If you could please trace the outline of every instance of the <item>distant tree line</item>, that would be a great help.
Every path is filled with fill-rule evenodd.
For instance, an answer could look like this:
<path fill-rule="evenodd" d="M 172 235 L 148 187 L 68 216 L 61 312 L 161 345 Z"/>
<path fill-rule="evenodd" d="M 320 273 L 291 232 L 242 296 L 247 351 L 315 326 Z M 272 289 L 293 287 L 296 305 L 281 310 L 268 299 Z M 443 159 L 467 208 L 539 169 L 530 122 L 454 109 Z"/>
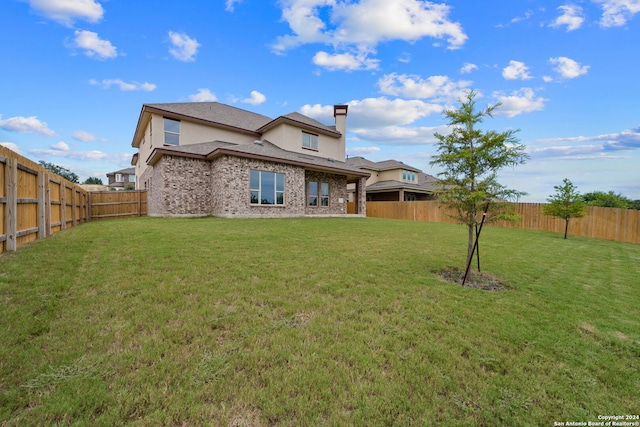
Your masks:
<path fill-rule="evenodd" d="M 609 207 L 613 208 L 632 209 L 640 210 L 640 200 L 632 200 L 622 195 L 622 194 L 611 191 L 608 192 L 598 191 L 582 194 L 582 200 L 586 205 L 591 206 Z"/>
<path fill-rule="evenodd" d="M 58 165 L 51 163 L 43 161 L 39 161 L 39 163 L 43 168 L 64 178 L 73 183 L 80 184 L 78 175 L 68 169 Z M 96 177 L 89 177 L 81 184 L 95 184 L 102 185 L 103 183 L 101 179 Z"/>

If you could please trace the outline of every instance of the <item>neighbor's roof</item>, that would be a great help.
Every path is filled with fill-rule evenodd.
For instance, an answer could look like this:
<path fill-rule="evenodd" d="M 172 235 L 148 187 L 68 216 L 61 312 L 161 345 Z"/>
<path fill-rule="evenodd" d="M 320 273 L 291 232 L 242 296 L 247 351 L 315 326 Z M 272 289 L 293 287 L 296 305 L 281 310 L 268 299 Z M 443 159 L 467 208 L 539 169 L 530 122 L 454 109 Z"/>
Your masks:
<path fill-rule="evenodd" d="M 430 175 L 420 172 L 417 174 L 418 178 L 418 184 L 409 183 L 395 180 L 390 180 L 380 181 L 366 187 L 366 192 L 376 192 L 395 191 L 401 189 L 416 192 L 430 193 L 436 190 L 438 179 Z"/>
<path fill-rule="evenodd" d="M 237 144 L 221 141 L 216 141 L 180 146 L 167 146 L 155 148 L 147 160 L 148 165 L 154 165 L 163 155 L 173 155 L 194 158 L 202 160 L 211 160 L 221 155 L 228 155 L 302 166 L 309 169 L 317 170 L 346 175 L 348 178 L 367 177 L 369 173 L 358 168 L 353 167 L 341 161 L 285 150 L 265 140 L 247 144 Z"/>
<path fill-rule="evenodd" d="M 378 162 L 374 162 L 366 159 L 362 157 L 358 156 L 359 157 L 352 157 L 347 159 L 346 163 L 352 166 L 357 167 L 363 169 L 367 169 L 377 171 L 384 171 L 389 170 L 400 169 L 407 170 L 415 172 L 421 172 L 421 170 L 396 160 L 387 160 Z"/>
<path fill-rule="evenodd" d="M 111 175 L 120 174 L 135 174 L 135 168 L 133 167 L 129 168 L 127 168 L 113 172 L 110 172 L 106 174 L 107 176 Z"/>

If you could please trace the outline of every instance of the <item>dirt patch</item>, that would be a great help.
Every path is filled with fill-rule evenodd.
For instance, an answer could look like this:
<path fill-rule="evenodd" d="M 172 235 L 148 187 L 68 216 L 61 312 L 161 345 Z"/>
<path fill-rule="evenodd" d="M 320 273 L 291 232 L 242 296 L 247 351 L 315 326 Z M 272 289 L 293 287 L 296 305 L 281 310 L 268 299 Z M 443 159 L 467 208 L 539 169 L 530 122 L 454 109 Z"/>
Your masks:
<path fill-rule="evenodd" d="M 510 289 L 510 286 L 500 279 L 488 273 L 483 272 L 471 271 L 464 286 L 487 291 L 505 291 Z M 440 277 L 447 281 L 460 285 L 462 285 L 464 276 L 464 271 L 453 269 L 448 269 L 439 272 Z"/>

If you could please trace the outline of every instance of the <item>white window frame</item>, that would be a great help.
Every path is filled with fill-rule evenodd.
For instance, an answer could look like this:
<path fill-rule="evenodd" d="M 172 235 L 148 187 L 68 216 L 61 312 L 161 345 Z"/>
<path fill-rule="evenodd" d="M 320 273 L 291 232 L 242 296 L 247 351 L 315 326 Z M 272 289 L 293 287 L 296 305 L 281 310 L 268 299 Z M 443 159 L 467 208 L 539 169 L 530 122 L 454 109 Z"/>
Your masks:
<path fill-rule="evenodd" d="M 250 205 L 255 206 L 285 206 L 285 196 L 286 182 L 284 173 L 272 172 L 251 169 L 250 172 Z M 266 203 L 262 203 L 262 184 L 263 174 L 270 174 L 274 175 L 273 179 L 274 185 L 274 204 Z M 252 184 L 251 173 L 258 173 L 258 181 L 257 186 Z M 279 177 L 281 177 L 282 188 L 280 191 L 278 188 Z M 254 193 L 257 193 L 257 203 L 253 200 Z"/>
<path fill-rule="evenodd" d="M 163 118 L 164 132 L 164 145 L 181 145 L 180 144 L 181 121 L 165 117 Z M 173 124 L 177 123 L 178 131 L 170 130 L 167 129 L 167 124 L 169 123 Z M 173 142 L 169 142 L 167 137 L 172 138 L 178 138 L 175 144 Z"/>
<path fill-rule="evenodd" d="M 318 151 L 319 142 L 319 138 L 317 134 L 313 134 L 308 132 L 303 131 L 302 134 L 302 147 L 306 149 L 315 150 L 313 151 Z"/>

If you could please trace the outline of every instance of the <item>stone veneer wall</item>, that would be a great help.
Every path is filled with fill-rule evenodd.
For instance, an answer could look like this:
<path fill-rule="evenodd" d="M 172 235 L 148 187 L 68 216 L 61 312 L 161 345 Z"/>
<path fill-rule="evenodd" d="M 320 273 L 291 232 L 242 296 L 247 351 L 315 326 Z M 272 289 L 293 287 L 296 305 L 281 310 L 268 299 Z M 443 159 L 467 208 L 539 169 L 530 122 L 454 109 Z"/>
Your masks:
<path fill-rule="evenodd" d="M 305 179 L 305 191 L 310 181 L 329 183 L 329 206 L 309 206 L 305 198 L 305 215 L 322 215 L 347 214 L 347 208 L 346 202 L 347 194 L 347 181 L 346 176 L 330 174 L 314 171 L 307 171 Z M 342 199 L 342 203 L 339 203 L 339 199 Z M 320 204 L 320 198 L 317 203 Z"/>
<path fill-rule="evenodd" d="M 162 200 L 163 176 L 160 172 L 160 167 L 158 166 L 162 160 L 155 166 L 150 166 L 145 169 L 139 180 L 139 184 L 143 190 L 147 190 L 147 212 L 148 216 L 160 216 L 164 215 L 164 209 L 162 205 Z"/>
<path fill-rule="evenodd" d="M 139 180 L 144 189 L 145 184 L 148 191 L 148 216 L 203 216 L 207 215 L 230 216 L 289 216 L 346 214 L 347 181 L 345 176 L 311 171 L 305 171 L 303 167 L 225 155 L 211 161 L 206 161 L 176 156 L 165 155 L 152 167 L 147 168 Z M 263 206 L 250 204 L 250 187 L 249 178 L 251 169 L 285 174 L 285 206 Z M 308 181 L 329 182 L 330 198 L 328 207 L 307 207 L 306 192 Z"/>
<path fill-rule="evenodd" d="M 142 183 L 148 182 L 148 216 L 202 216 L 211 215 L 212 199 L 211 184 L 211 166 L 209 162 L 184 157 L 164 155 L 152 168 L 147 168 L 140 179 Z"/>
<path fill-rule="evenodd" d="M 237 157 L 225 155 L 213 161 L 212 165 L 213 215 L 228 216 L 236 215 L 243 216 L 267 216 L 304 215 L 304 168 L 297 166 L 264 161 L 255 159 Z M 285 173 L 285 206 L 263 206 L 250 204 L 250 173 L 251 169 L 263 171 L 281 173 Z"/>

